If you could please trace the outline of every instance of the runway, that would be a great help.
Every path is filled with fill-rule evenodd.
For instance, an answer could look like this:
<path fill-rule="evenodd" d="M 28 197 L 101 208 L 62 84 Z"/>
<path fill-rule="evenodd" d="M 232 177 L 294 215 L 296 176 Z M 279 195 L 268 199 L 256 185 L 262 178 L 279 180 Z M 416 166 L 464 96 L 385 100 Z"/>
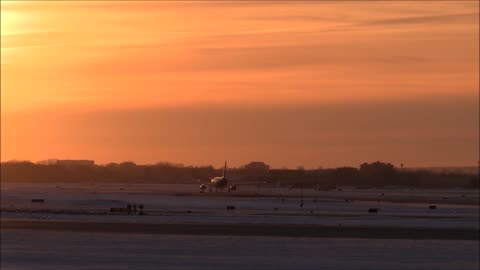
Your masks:
<path fill-rule="evenodd" d="M 184 223 L 174 224 L 175 223 L 116 222 L 48 220 L 34 220 L 2 219 L 1 224 L 2 230 L 17 229 L 32 230 L 55 231 L 86 232 L 103 232 L 133 234 L 160 234 L 205 235 L 250 236 L 302 237 L 355 238 L 390 239 L 430 239 L 453 240 L 466 240 L 479 241 L 479 231 L 476 229 L 459 229 L 445 228 L 441 229 L 425 228 L 372 227 L 370 226 L 347 227 L 343 226 L 332 226 L 289 224 L 198 224 Z"/>
<path fill-rule="evenodd" d="M 127 269 L 291 269 L 464 269 L 478 269 L 479 263 L 478 259 L 479 249 L 478 242 L 472 241 L 365 239 L 245 236 L 183 235 L 163 234 L 123 234 L 30 230 L 8 230 L 1 231 L 2 244 L 1 251 L 1 269 L 10 270 L 30 269 L 47 270 L 92 269 L 118 270 Z"/>

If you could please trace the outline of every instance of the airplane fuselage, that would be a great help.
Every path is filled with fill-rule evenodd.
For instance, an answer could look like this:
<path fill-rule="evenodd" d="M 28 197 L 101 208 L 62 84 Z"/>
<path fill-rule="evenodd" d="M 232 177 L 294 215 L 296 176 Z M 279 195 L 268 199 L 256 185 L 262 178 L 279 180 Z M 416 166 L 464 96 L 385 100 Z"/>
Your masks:
<path fill-rule="evenodd" d="M 231 185 L 228 185 L 228 181 L 226 176 L 227 172 L 227 164 L 225 161 L 225 164 L 223 172 L 223 176 L 221 176 L 215 177 L 210 180 L 210 192 L 214 187 L 216 191 L 220 189 L 221 190 L 223 190 L 228 187 L 228 192 L 236 190 L 236 186 L 235 184 Z M 202 193 L 206 191 L 207 190 L 207 186 L 206 184 L 202 184 L 201 186 L 200 184 L 200 192 Z"/>
<path fill-rule="evenodd" d="M 223 189 L 227 187 L 228 183 L 228 181 L 226 177 L 215 177 L 210 180 L 212 181 L 210 181 L 213 186 L 214 187 L 218 189 Z"/>

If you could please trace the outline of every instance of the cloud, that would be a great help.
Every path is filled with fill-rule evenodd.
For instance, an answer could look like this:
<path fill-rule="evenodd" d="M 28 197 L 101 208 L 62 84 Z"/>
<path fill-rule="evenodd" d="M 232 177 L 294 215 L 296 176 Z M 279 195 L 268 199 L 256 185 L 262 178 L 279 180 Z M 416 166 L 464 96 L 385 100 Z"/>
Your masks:
<path fill-rule="evenodd" d="M 329 21 L 329 22 L 340 19 L 338 15 L 334 16 L 322 15 L 291 15 L 285 14 L 283 15 L 268 15 L 251 17 L 243 18 L 242 19 L 266 20 L 283 21 Z"/>
<path fill-rule="evenodd" d="M 2 49 L 13 48 L 33 47 L 48 46 L 63 46 L 67 44 L 74 44 L 69 39 L 70 34 L 66 32 L 50 31 L 39 31 L 33 32 L 10 34 L 2 36 Z"/>
<path fill-rule="evenodd" d="M 404 64 L 415 70 L 423 68 L 422 64 L 432 61 L 428 56 L 421 56 L 415 52 L 410 55 L 405 52 L 379 51 L 374 54 L 368 52 L 370 48 L 357 46 L 356 48 L 348 44 L 299 44 L 297 45 L 281 45 L 209 47 L 201 47 L 187 48 L 183 51 L 176 51 L 170 47 L 161 45 L 124 47 L 111 55 L 93 59 L 86 63 L 85 71 L 92 71 L 100 74 L 111 71 L 117 74 L 139 74 L 144 75 L 168 72 L 247 71 L 279 71 L 291 68 L 303 68 L 310 69 L 343 67 L 346 71 L 351 66 L 367 65 L 371 68 L 388 65 L 387 69 L 402 68 L 391 64 Z"/>
<path fill-rule="evenodd" d="M 418 64 L 427 62 L 433 60 L 431 59 L 426 57 L 420 56 L 416 56 L 398 55 L 396 56 L 394 55 L 387 57 L 380 57 L 375 60 L 380 61 L 388 63 L 395 63 L 399 64 L 403 63 L 408 64 L 406 63 Z"/>
<path fill-rule="evenodd" d="M 480 13 L 464 13 L 462 14 L 448 14 L 444 15 L 424 16 L 403 17 L 397 18 L 386 19 L 378 20 L 373 20 L 359 25 L 394 25 L 417 24 L 437 24 L 468 23 L 478 23 Z"/>

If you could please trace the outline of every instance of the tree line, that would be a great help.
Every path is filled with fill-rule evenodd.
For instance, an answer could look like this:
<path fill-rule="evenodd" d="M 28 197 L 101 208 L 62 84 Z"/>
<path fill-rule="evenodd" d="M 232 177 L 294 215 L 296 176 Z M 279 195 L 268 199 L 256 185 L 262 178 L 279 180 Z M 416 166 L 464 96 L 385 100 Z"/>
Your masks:
<path fill-rule="evenodd" d="M 458 172 L 436 172 L 425 170 L 411 170 L 395 167 L 389 163 L 378 162 L 361 164 L 358 168 L 354 167 L 344 167 L 324 169 L 315 169 L 307 170 L 302 168 L 292 169 L 272 169 L 266 164 L 262 162 L 252 162 L 238 168 L 229 168 L 228 177 L 235 179 L 247 181 L 262 181 L 269 184 L 285 186 L 293 186 L 298 184 L 320 188 L 327 188 L 339 186 L 374 187 L 394 186 L 411 187 L 450 187 L 479 188 L 479 176 Z M 1 162 L 1 180 L 7 182 L 65 182 L 94 183 L 98 182 L 125 183 L 203 183 L 216 176 L 222 175 L 223 168 L 215 168 L 211 166 L 185 166 L 180 164 L 160 163 L 149 165 L 139 165 L 132 162 L 114 163 L 103 165 L 81 166 L 67 166 L 60 164 L 40 164 L 27 161 Z"/>

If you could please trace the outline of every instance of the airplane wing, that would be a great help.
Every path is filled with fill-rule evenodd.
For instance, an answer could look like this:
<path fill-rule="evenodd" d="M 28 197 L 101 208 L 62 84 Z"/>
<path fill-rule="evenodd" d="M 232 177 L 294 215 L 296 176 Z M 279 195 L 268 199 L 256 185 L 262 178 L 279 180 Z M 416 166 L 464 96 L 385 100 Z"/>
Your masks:
<path fill-rule="evenodd" d="M 265 181 L 249 181 L 237 180 L 230 180 L 229 178 L 229 182 L 230 184 L 241 185 L 257 185 L 266 184 L 269 182 Z"/>

